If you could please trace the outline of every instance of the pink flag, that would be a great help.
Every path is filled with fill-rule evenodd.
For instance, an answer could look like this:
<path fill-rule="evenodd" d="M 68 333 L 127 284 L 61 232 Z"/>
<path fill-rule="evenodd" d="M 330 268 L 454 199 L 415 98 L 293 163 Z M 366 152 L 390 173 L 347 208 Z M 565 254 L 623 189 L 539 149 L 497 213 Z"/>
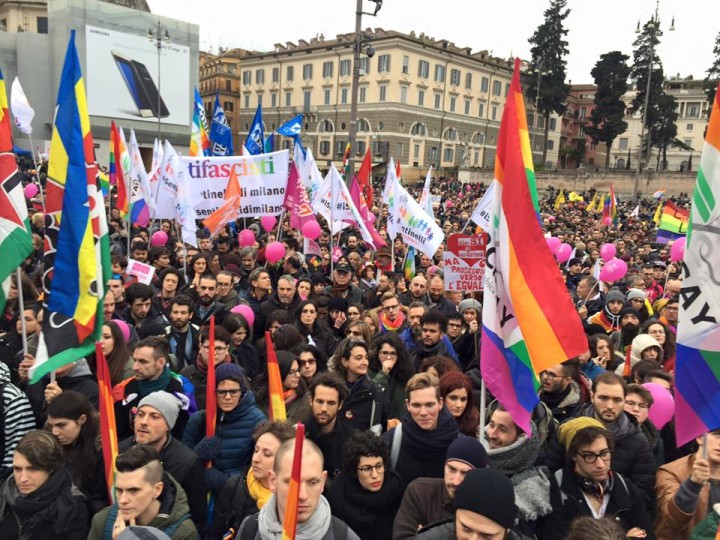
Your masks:
<path fill-rule="evenodd" d="M 304 224 L 317 220 L 311 207 L 310 202 L 295 165 L 294 161 L 290 163 L 288 182 L 285 197 L 284 206 L 290 215 L 290 226 L 301 231 Z"/>
<path fill-rule="evenodd" d="M 374 247 L 376 250 L 387 245 L 379 235 L 374 226 L 374 220 L 371 221 L 371 214 L 367 206 L 365 198 L 363 195 L 356 177 L 353 177 L 349 190 L 352 201 L 356 206 L 360 215 L 372 238 Z"/>

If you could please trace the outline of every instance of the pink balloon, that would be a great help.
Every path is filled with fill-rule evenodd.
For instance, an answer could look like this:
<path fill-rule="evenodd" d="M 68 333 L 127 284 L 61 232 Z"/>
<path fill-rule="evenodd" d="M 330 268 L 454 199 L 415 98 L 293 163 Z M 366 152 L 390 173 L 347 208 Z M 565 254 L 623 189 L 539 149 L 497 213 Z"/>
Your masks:
<path fill-rule="evenodd" d="M 550 237 L 546 239 L 547 244 L 552 254 L 556 254 L 562 243 L 560 239 L 556 237 Z"/>
<path fill-rule="evenodd" d="M 26 198 L 30 199 L 34 197 L 38 194 L 39 190 L 39 189 L 37 185 L 33 183 L 29 183 L 24 187 L 23 191 Z"/>
<path fill-rule="evenodd" d="M 112 320 L 120 329 L 124 339 L 127 344 L 130 340 L 131 332 L 129 326 L 124 320 L 112 319 Z"/>
<path fill-rule="evenodd" d="M 252 246 L 255 242 L 256 238 L 252 230 L 244 229 L 239 232 L 238 237 L 239 243 L 241 247 L 248 247 Z"/>
<path fill-rule="evenodd" d="M 623 279 L 627 273 L 628 269 L 627 263 L 621 259 L 616 259 L 616 281 Z"/>
<path fill-rule="evenodd" d="M 548 218 L 547 218 L 550 222 L 554 222 L 556 219 L 556 217 L 554 216 L 548 216 Z"/>
<path fill-rule="evenodd" d="M 285 255 L 285 248 L 283 244 L 279 242 L 270 242 L 266 247 L 265 252 L 265 256 L 268 262 L 275 263 L 281 260 Z"/>
<path fill-rule="evenodd" d="M 664 387 L 656 383 L 643 383 L 643 386 L 648 389 L 653 397 L 654 402 L 650 407 L 648 417 L 653 423 L 658 430 L 662 429 L 674 416 L 675 408 L 675 402 L 670 392 Z"/>
<path fill-rule="evenodd" d="M 157 231 L 152 234 L 150 243 L 152 247 L 161 246 L 165 246 L 168 241 L 168 236 L 166 232 L 162 231 Z"/>
<path fill-rule="evenodd" d="M 251 328 L 254 325 L 255 315 L 251 307 L 245 304 L 238 304 L 231 309 L 231 313 L 242 315 L 248 323 Z"/>
<path fill-rule="evenodd" d="M 612 258 L 602 267 L 600 274 L 600 281 L 613 282 L 621 280 L 626 274 L 628 269 L 627 264 L 622 259 Z"/>
<path fill-rule="evenodd" d="M 607 217 L 603 219 L 603 223 L 604 225 L 609 227 L 612 223 L 612 219 L 609 217 Z"/>
<path fill-rule="evenodd" d="M 682 237 L 677 240 L 672 244 L 671 249 L 670 257 L 672 262 L 678 262 L 684 260 L 684 253 L 686 245 L 686 238 Z"/>
<path fill-rule="evenodd" d="M 555 256 L 558 262 L 561 263 L 567 262 L 570 258 L 572 251 L 572 247 L 566 243 L 562 243 L 555 253 Z"/>
<path fill-rule="evenodd" d="M 262 228 L 266 231 L 270 231 L 274 228 L 277 223 L 277 217 L 270 215 L 262 216 L 261 221 Z"/>
<path fill-rule="evenodd" d="M 309 221 L 302 226 L 302 235 L 312 240 L 316 240 L 320 236 L 321 232 L 321 228 L 317 221 L 313 220 L 314 221 Z"/>
<path fill-rule="evenodd" d="M 606 243 L 601 246 L 600 250 L 600 254 L 603 260 L 608 261 L 615 257 L 616 253 L 616 246 L 611 243 Z"/>

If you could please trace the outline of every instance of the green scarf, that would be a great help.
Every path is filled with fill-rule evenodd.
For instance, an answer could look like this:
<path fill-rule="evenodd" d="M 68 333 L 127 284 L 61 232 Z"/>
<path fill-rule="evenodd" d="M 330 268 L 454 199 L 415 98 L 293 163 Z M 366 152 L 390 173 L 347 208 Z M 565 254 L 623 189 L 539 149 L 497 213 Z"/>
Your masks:
<path fill-rule="evenodd" d="M 171 378 L 171 372 L 168 365 L 166 365 L 161 374 L 157 379 L 149 380 L 142 380 L 138 381 L 139 393 L 141 399 L 153 392 L 166 390 Z"/>

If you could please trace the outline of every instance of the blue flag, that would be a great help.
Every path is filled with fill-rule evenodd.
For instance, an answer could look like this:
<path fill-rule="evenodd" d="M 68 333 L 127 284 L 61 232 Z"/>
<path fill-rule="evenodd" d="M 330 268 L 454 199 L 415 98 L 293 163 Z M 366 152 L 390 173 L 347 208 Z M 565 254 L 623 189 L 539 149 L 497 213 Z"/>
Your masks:
<path fill-rule="evenodd" d="M 246 140 L 245 146 L 251 155 L 258 155 L 264 153 L 264 129 L 262 119 L 262 109 L 260 104 L 258 107 Z"/>
<path fill-rule="evenodd" d="M 275 134 L 271 133 L 264 139 L 264 153 L 270 153 L 274 151 L 274 135 Z"/>
<path fill-rule="evenodd" d="M 300 137 L 302 126 L 303 115 L 299 114 L 289 120 L 283 124 L 277 129 L 277 133 L 284 136 L 293 138 L 298 140 Z"/>
<path fill-rule="evenodd" d="M 209 136 L 210 140 L 210 148 L 212 156 L 233 156 L 233 139 L 232 132 L 224 112 L 220 104 L 218 95 L 216 94 L 215 102 L 210 132 Z"/>

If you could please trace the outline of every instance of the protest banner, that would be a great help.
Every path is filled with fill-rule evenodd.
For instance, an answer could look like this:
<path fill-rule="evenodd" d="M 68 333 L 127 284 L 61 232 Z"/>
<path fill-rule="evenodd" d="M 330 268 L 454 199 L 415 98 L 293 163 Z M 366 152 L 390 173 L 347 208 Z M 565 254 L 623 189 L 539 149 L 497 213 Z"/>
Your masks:
<path fill-rule="evenodd" d="M 150 285 L 155 271 L 155 267 L 151 265 L 145 264 L 132 258 L 128 258 L 128 263 L 126 271 L 128 275 L 136 277 L 138 281 L 143 284 Z"/>
<path fill-rule="evenodd" d="M 443 266 L 446 291 L 479 291 L 483 289 L 483 278 L 485 267 L 486 257 L 487 235 L 469 235 L 457 233 L 449 236 L 443 256 Z"/>

